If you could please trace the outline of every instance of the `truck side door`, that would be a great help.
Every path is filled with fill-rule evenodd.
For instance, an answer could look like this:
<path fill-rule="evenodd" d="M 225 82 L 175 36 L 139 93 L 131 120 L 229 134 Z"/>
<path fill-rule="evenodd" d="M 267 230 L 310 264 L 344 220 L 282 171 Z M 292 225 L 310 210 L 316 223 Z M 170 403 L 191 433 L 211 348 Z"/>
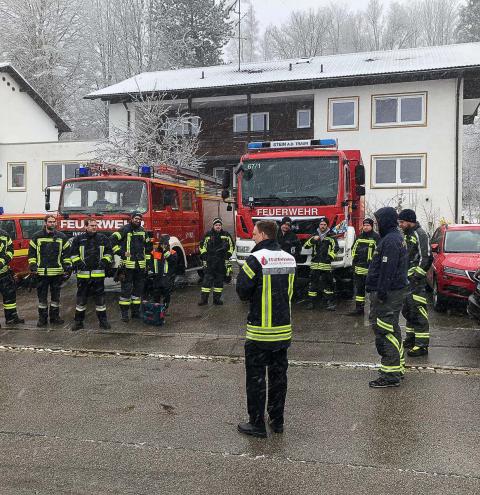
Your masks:
<path fill-rule="evenodd" d="M 27 248 L 27 252 L 23 254 L 21 251 L 21 241 L 17 232 L 17 227 L 15 219 L 5 219 L 0 221 L 0 229 L 4 231 L 9 235 L 13 242 L 14 253 L 14 257 L 10 263 L 10 268 L 16 272 L 25 271 L 28 269 L 28 245 Z"/>
<path fill-rule="evenodd" d="M 183 232 L 185 239 L 183 243 L 185 249 L 188 254 L 196 252 L 200 234 L 199 213 L 197 207 L 197 203 L 193 191 L 187 190 L 181 190 L 181 201 Z"/>

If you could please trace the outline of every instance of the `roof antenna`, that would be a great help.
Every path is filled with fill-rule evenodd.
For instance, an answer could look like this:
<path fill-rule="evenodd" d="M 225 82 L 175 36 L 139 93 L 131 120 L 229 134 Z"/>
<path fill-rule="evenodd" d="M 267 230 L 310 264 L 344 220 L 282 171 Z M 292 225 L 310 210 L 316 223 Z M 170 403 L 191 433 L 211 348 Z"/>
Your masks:
<path fill-rule="evenodd" d="M 292 71 L 292 63 L 289 63 L 289 71 Z"/>
<path fill-rule="evenodd" d="M 205 79 L 205 75 L 203 70 L 202 72 L 201 77 L 201 79 Z"/>

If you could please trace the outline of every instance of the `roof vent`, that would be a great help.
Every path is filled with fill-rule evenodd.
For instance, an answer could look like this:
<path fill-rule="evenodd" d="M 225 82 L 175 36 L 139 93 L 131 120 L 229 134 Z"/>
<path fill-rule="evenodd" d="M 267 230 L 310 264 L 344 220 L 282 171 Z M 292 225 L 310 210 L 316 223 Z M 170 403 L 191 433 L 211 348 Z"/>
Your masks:
<path fill-rule="evenodd" d="M 302 57 L 295 62 L 297 64 L 309 64 L 314 59 L 311 57 Z"/>
<path fill-rule="evenodd" d="M 247 69 L 242 72 L 245 72 L 251 74 L 262 73 L 263 71 L 263 69 Z"/>
<path fill-rule="evenodd" d="M 364 62 L 373 62 L 379 59 L 372 58 L 368 58 L 364 60 L 366 61 Z"/>

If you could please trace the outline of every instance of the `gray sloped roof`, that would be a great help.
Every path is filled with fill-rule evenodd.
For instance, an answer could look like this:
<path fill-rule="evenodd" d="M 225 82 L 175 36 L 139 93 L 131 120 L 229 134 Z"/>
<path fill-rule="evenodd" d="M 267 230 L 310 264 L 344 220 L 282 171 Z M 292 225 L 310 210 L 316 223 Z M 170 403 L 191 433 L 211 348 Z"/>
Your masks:
<path fill-rule="evenodd" d="M 442 70 L 451 70 L 472 67 L 480 68 L 480 42 L 460 44 L 396 50 L 345 54 L 313 57 L 309 59 L 295 59 L 243 64 L 239 72 L 236 64 L 230 64 L 199 68 L 191 68 L 142 73 L 111 86 L 93 92 L 85 97 L 90 99 L 101 98 L 107 99 L 122 95 L 135 94 L 141 92 L 166 92 L 259 85 L 284 82 L 341 79 L 364 76 L 374 76 L 424 72 Z"/>
<path fill-rule="evenodd" d="M 5 72 L 12 76 L 13 78 L 21 87 L 45 112 L 55 123 L 60 132 L 71 132 L 71 129 L 68 125 L 56 112 L 13 66 L 10 62 L 5 62 L 0 64 L 0 72 Z"/>

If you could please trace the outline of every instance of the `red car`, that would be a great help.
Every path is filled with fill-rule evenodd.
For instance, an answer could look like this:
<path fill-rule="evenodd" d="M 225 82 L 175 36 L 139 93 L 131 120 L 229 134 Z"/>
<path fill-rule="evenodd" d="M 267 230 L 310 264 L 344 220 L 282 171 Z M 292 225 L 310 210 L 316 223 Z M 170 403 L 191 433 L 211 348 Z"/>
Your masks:
<path fill-rule="evenodd" d="M 433 305 L 435 310 L 444 312 L 449 301 L 458 301 L 467 302 L 469 296 L 474 292 L 476 285 L 474 275 L 480 266 L 480 224 L 455 224 L 451 225 L 443 225 L 436 230 L 431 239 L 431 246 L 434 259 L 431 269 L 427 272 L 427 282 L 433 291 Z"/>

